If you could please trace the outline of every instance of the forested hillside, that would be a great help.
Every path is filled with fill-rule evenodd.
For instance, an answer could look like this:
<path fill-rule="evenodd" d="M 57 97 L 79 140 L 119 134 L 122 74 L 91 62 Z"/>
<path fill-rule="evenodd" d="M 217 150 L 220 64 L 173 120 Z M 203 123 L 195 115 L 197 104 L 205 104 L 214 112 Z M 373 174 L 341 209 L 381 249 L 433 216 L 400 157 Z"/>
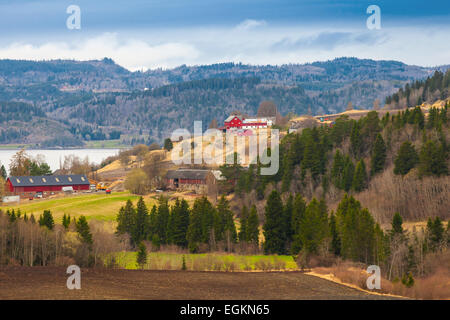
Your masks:
<path fill-rule="evenodd" d="M 257 66 L 229 63 L 200 66 L 186 66 L 165 70 L 160 69 L 143 72 L 131 72 L 115 64 L 110 58 L 97 61 L 72 61 L 68 60 L 40 61 L 0 60 L 0 101 L 26 103 L 33 106 L 34 111 L 23 117 L 19 115 L 12 127 L 1 124 L 2 131 L 12 128 L 23 131 L 6 138 L 1 143 L 27 142 L 50 146 L 83 144 L 83 141 L 113 139 L 122 136 L 128 139 L 124 142 L 140 141 L 150 143 L 155 141 L 159 143 L 176 128 L 191 128 L 194 120 L 203 120 L 205 128 L 213 118 L 220 123 L 233 111 L 237 110 L 247 114 L 255 114 L 260 102 L 268 100 L 274 101 L 283 116 L 290 112 L 300 115 L 310 111 L 314 114 L 333 113 L 343 111 L 350 101 L 357 108 L 371 108 L 375 100 L 382 101 L 409 82 L 424 79 L 436 70 L 446 71 L 446 67 L 427 68 L 409 65 L 393 61 L 360 60 L 355 58 L 342 58 L 331 61 L 277 66 Z M 43 135 L 36 135 L 27 130 L 31 123 L 43 117 L 59 124 L 56 132 L 51 125 Z"/>
<path fill-rule="evenodd" d="M 363 206 L 368 207 L 378 222 L 388 222 L 397 211 L 405 218 L 411 220 L 420 220 L 432 216 L 439 216 L 444 219 L 450 218 L 448 195 L 450 191 L 449 167 L 450 163 L 450 129 L 449 112 L 450 102 L 445 107 L 440 109 L 432 108 L 427 116 L 417 107 L 392 115 L 388 113 L 381 117 L 375 110 L 359 120 L 353 120 L 345 116 L 339 117 L 333 127 L 306 128 L 300 133 L 289 134 L 282 139 L 280 146 L 280 169 L 275 176 L 260 176 L 258 166 L 252 166 L 247 170 L 238 166 L 227 166 L 222 169 L 226 177 L 237 179 L 235 191 L 247 205 L 267 198 L 271 190 L 276 189 L 282 192 L 299 193 L 309 199 L 314 197 L 323 199 L 333 208 L 345 193 L 350 193 L 360 200 Z"/>
<path fill-rule="evenodd" d="M 422 105 L 422 103 L 432 103 L 438 100 L 444 100 L 450 97 L 450 69 L 445 72 L 436 71 L 432 77 L 428 77 L 426 80 L 416 81 L 411 84 L 407 84 L 396 93 L 391 96 L 386 97 L 386 102 L 387 108 L 395 109 L 399 109 L 418 105 Z"/>

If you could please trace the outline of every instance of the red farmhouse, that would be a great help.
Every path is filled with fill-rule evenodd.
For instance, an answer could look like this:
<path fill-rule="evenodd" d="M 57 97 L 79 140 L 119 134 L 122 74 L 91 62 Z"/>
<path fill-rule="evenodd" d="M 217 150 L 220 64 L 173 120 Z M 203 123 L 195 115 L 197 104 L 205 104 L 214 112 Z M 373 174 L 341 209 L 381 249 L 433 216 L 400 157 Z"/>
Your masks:
<path fill-rule="evenodd" d="M 7 190 L 10 193 L 15 195 L 26 196 L 41 192 L 43 193 L 48 192 L 62 192 L 64 187 L 72 187 L 73 190 L 89 190 L 90 184 L 88 178 L 84 175 L 51 175 L 49 176 L 13 176 L 8 178 L 6 184 Z"/>
<path fill-rule="evenodd" d="M 242 119 L 242 118 L 238 116 L 233 115 L 231 116 L 230 116 L 224 121 L 225 127 L 227 130 L 231 128 L 241 128 L 243 124 Z"/>

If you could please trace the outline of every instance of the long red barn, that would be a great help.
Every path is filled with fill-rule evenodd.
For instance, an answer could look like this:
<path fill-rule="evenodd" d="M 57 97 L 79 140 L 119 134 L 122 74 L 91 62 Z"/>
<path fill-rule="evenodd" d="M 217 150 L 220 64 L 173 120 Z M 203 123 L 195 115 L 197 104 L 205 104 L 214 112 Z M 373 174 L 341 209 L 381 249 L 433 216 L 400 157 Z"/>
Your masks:
<path fill-rule="evenodd" d="M 12 194 L 24 196 L 28 196 L 40 192 L 61 192 L 64 187 L 71 187 L 75 190 L 89 190 L 90 184 L 88 178 L 84 175 L 52 175 L 48 176 L 9 176 L 6 182 L 7 191 Z"/>

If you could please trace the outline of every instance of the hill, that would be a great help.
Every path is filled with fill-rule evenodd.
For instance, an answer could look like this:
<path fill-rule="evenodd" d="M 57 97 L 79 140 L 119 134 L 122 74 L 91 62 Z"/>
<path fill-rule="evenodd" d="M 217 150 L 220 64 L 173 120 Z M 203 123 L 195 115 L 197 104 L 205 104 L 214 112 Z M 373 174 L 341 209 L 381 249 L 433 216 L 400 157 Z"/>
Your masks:
<path fill-rule="evenodd" d="M 202 120 L 205 128 L 214 117 L 220 124 L 233 109 L 253 115 L 262 101 L 273 100 L 281 114 L 305 114 L 309 111 L 314 114 L 335 113 L 341 112 L 350 101 L 358 108 L 367 109 L 371 108 L 375 100 L 382 101 L 409 82 L 426 79 L 436 70 L 445 71 L 448 66 L 430 68 L 408 65 L 394 61 L 381 61 L 341 58 L 332 61 L 274 66 L 259 66 L 229 63 L 198 66 L 183 66 L 166 70 L 158 69 L 145 72 L 131 72 L 116 64 L 110 59 L 106 58 L 102 60 L 84 61 L 58 60 L 42 61 L 0 60 L 0 101 L 25 103 L 35 110 L 26 116 L 22 113 L 14 124 L 3 122 L 0 126 L 0 131 L 4 133 L 11 127 L 23 132 L 16 133 L 12 142 L 38 144 L 49 147 L 82 145 L 87 141 L 120 140 L 124 144 L 160 142 L 176 128 L 191 128 L 194 120 Z M 37 118 L 45 118 L 59 123 L 59 127 L 46 129 L 43 136 L 25 129 Z"/>

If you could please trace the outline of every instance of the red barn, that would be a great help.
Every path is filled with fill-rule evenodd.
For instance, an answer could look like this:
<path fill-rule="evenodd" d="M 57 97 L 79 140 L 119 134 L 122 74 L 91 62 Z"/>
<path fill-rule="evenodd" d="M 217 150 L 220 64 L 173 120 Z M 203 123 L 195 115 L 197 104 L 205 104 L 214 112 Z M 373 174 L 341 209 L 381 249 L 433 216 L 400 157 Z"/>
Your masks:
<path fill-rule="evenodd" d="M 243 119 L 240 116 L 232 115 L 233 116 L 229 116 L 224 122 L 224 124 L 226 129 L 235 128 L 242 128 L 243 123 Z"/>
<path fill-rule="evenodd" d="M 72 187 L 73 190 L 89 190 L 90 184 L 88 178 L 84 175 L 52 175 L 48 176 L 16 176 L 8 177 L 6 184 L 6 188 L 9 193 L 26 197 L 39 193 L 45 194 L 47 192 L 62 192 L 64 187 Z"/>

